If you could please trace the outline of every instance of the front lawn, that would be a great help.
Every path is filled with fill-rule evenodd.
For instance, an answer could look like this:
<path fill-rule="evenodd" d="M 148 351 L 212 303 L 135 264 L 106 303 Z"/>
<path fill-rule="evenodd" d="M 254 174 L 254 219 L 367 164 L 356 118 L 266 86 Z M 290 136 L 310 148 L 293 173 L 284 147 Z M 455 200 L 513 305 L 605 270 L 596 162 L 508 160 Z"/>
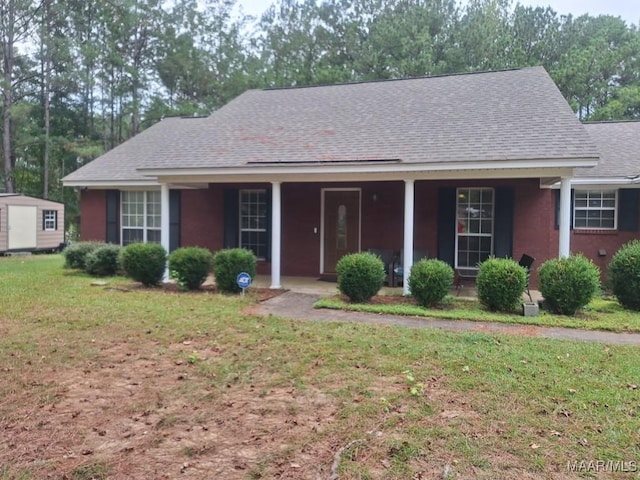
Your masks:
<path fill-rule="evenodd" d="M 640 332 L 640 312 L 625 310 L 615 300 L 598 298 L 594 300 L 582 311 L 573 317 L 552 314 L 541 309 L 539 316 L 527 317 L 517 314 L 511 314 L 496 312 L 491 312 L 483 308 L 476 299 L 448 297 L 444 305 L 439 308 L 426 308 L 418 306 L 409 298 L 386 303 L 383 297 L 377 302 L 354 304 L 348 302 L 341 296 L 335 296 L 322 299 L 315 303 L 315 308 L 321 308 L 407 316 L 493 322 L 542 326 L 575 328 L 589 330 L 600 330 L 618 332 Z"/>
<path fill-rule="evenodd" d="M 639 348 L 483 334 L 344 323 L 299 322 L 251 314 L 256 298 L 142 288 L 123 278 L 109 278 L 106 286 L 93 286 L 89 276 L 63 270 L 61 256 L 0 258 L 0 479 L 68 478 L 77 480 L 123 478 L 328 479 L 335 470 L 341 480 L 370 479 L 539 479 L 570 479 L 596 476 L 591 462 L 609 462 L 598 478 L 628 478 L 640 455 Z"/>

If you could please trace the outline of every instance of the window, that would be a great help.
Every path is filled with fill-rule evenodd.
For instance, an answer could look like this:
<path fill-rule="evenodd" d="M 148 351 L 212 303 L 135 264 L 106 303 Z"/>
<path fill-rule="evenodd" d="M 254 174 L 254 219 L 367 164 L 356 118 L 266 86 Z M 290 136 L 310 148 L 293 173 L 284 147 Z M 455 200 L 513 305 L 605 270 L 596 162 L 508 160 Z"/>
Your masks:
<path fill-rule="evenodd" d="M 267 258 L 267 196 L 265 190 L 240 190 L 239 212 L 240 218 L 240 247 L 248 249 L 253 251 L 257 258 L 262 260 Z"/>
<path fill-rule="evenodd" d="M 617 195 L 617 191 L 574 191 L 574 229 L 616 229 L 616 217 Z"/>
<path fill-rule="evenodd" d="M 161 239 L 161 203 L 159 191 L 124 191 L 121 193 L 122 237 L 122 244 L 126 245 L 137 242 L 149 242 L 160 243 Z"/>
<path fill-rule="evenodd" d="M 476 268 L 479 263 L 487 259 L 493 251 L 494 205 L 494 191 L 490 188 L 481 189 L 477 188 L 461 188 L 457 190 L 456 239 L 456 267 L 467 268 Z"/>
<path fill-rule="evenodd" d="M 57 230 L 57 210 L 43 210 L 43 229 L 46 231 L 53 231 Z"/>

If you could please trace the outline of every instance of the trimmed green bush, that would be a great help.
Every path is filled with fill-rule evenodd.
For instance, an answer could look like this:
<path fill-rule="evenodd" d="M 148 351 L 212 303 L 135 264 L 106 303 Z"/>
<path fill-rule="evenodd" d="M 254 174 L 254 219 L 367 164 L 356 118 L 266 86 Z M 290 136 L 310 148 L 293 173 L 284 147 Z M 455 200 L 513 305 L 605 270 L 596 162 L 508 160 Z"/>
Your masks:
<path fill-rule="evenodd" d="M 123 269 L 127 276 L 141 283 L 146 286 L 157 286 L 162 280 L 165 272 L 167 255 L 165 249 L 159 243 L 134 243 L 122 248 L 119 259 L 121 268 Z"/>
<path fill-rule="evenodd" d="M 381 259 L 377 256 L 368 252 L 362 252 L 343 256 L 337 263 L 336 269 L 339 291 L 348 297 L 352 303 L 357 303 L 366 302 L 376 295 L 383 285 L 385 277 L 384 265 Z"/>
<path fill-rule="evenodd" d="M 86 256 L 86 272 L 95 276 L 112 276 L 117 273 L 119 264 L 118 261 L 121 248 L 119 245 L 111 244 L 107 244 L 94 250 Z"/>
<path fill-rule="evenodd" d="M 199 247 L 184 247 L 175 250 L 169 254 L 168 261 L 170 277 L 176 280 L 178 284 L 182 289 L 191 290 L 197 290 L 202 286 L 212 268 L 213 260 L 213 255 L 208 249 Z"/>
<path fill-rule="evenodd" d="M 599 290 L 600 274 L 598 267 L 590 260 L 581 255 L 572 255 L 571 257 L 551 259 L 543 263 L 538 270 L 540 290 L 544 298 L 546 307 L 553 312 L 565 315 L 573 316 L 581 308 L 585 307 L 593 298 Z"/>
<path fill-rule="evenodd" d="M 237 293 L 242 290 L 237 284 L 237 276 L 243 272 L 247 273 L 254 279 L 257 271 L 257 259 L 255 255 L 252 251 L 247 249 L 236 248 L 221 250 L 215 253 L 213 259 L 213 268 L 216 285 L 220 291 L 228 293 Z"/>
<path fill-rule="evenodd" d="M 620 248 L 613 257 L 608 267 L 608 285 L 620 304 L 627 309 L 640 310 L 640 240 L 633 240 Z"/>
<path fill-rule="evenodd" d="M 451 266 L 443 261 L 435 259 L 423 259 L 412 266 L 408 282 L 411 294 L 416 300 L 419 305 L 427 307 L 440 303 L 450 292 L 453 285 L 454 277 L 454 272 Z"/>
<path fill-rule="evenodd" d="M 88 255 L 97 249 L 106 245 L 105 243 L 95 242 L 77 242 L 71 244 L 64 249 L 63 254 L 65 258 L 65 268 L 84 270 L 86 269 L 86 260 Z"/>
<path fill-rule="evenodd" d="M 476 285 L 479 301 L 487 308 L 492 311 L 497 311 L 510 312 L 515 311 L 520 307 L 522 300 L 522 296 L 526 289 L 527 283 L 527 273 L 526 269 L 518 264 L 515 260 L 506 258 L 492 258 L 486 260 L 479 265 L 479 269 L 476 281 Z"/>

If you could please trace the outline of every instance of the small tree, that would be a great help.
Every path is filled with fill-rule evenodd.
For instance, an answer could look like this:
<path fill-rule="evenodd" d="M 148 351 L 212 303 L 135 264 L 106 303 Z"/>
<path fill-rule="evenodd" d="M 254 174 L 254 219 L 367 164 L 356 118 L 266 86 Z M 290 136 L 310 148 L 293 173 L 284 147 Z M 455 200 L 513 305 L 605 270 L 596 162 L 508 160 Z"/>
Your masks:
<path fill-rule="evenodd" d="M 157 286 L 163 279 L 166 266 L 167 255 L 165 250 L 160 244 L 154 243 L 134 243 L 122 248 L 120 255 L 120 264 L 126 275 L 136 281 L 140 282 L 146 286 Z"/>
<path fill-rule="evenodd" d="M 527 283 L 527 271 L 514 260 L 505 258 L 489 258 L 480 264 L 476 284 L 479 301 L 490 310 L 507 312 L 516 310 L 520 305 Z"/>
<path fill-rule="evenodd" d="M 338 287 L 341 293 L 349 297 L 350 301 L 357 303 L 368 301 L 380 290 L 384 283 L 385 276 L 384 265 L 381 259 L 377 256 L 368 252 L 362 252 L 343 256 L 338 262 L 336 267 L 336 271 L 338 278 Z"/>
<path fill-rule="evenodd" d="M 619 302 L 623 307 L 634 310 L 640 310 L 640 240 L 633 240 L 620 248 L 613 257 L 608 267 L 608 285 Z"/>
<path fill-rule="evenodd" d="M 250 250 L 246 249 L 237 248 L 235 249 L 227 249 L 216 252 L 213 258 L 213 268 L 216 285 L 220 291 L 230 293 L 237 293 L 242 290 L 237 284 L 237 276 L 243 272 L 247 273 L 254 279 L 257 269 L 257 259 L 254 253 Z"/>
<path fill-rule="evenodd" d="M 212 267 L 213 261 L 213 255 L 208 249 L 199 247 L 185 247 L 176 249 L 169 255 L 168 260 L 170 276 L 175 279 L 181 288 L 189 290 L 195 290 L 199 289 L 206 279 Z"/>
<path fill-rule="evenodd" d="M 454 277 L 454 272 L 451 266 L 445 262 L 435 259 L 424 259 L 413 265 L 411 270 L 408 283 L 411 294 L 416 300 L 419 305 L 426 306 L 430 306 L 441 302 L 450 291 L 453 285 Z"/>
<path fill-rule="evenodd" d="M 598 267 L 590 260 L 581 255 L 572 255 L 571 257 L 551 259 L 543 263 L 538 270 L 540 290 L 549 309 L 554 312 L 565 315 L 573 315 L 589 303 L 598 291 L 600 273 Z"/>

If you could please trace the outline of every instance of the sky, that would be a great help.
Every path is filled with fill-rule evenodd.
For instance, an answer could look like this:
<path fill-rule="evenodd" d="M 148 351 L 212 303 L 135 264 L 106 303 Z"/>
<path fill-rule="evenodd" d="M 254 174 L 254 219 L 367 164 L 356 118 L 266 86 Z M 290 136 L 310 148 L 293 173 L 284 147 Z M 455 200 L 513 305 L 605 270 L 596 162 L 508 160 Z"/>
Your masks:
<path fill-rule="evenodd" d="M 560 15 L 572 13 L 574 17 L 587 13 L 593 16 L 607 14 L 621 17 L 630 24 L 639 25 L 640 21 L 640 0 L 532 0 L 519 0 L 520 4 L 532 6 L 550 6 Z M 271 0 L 238 0 L 238 3 L 243 6 L 244 13 L 258 17 L 274 2 Z M 518 0 L 513 0 L 514 5 Z"/>

